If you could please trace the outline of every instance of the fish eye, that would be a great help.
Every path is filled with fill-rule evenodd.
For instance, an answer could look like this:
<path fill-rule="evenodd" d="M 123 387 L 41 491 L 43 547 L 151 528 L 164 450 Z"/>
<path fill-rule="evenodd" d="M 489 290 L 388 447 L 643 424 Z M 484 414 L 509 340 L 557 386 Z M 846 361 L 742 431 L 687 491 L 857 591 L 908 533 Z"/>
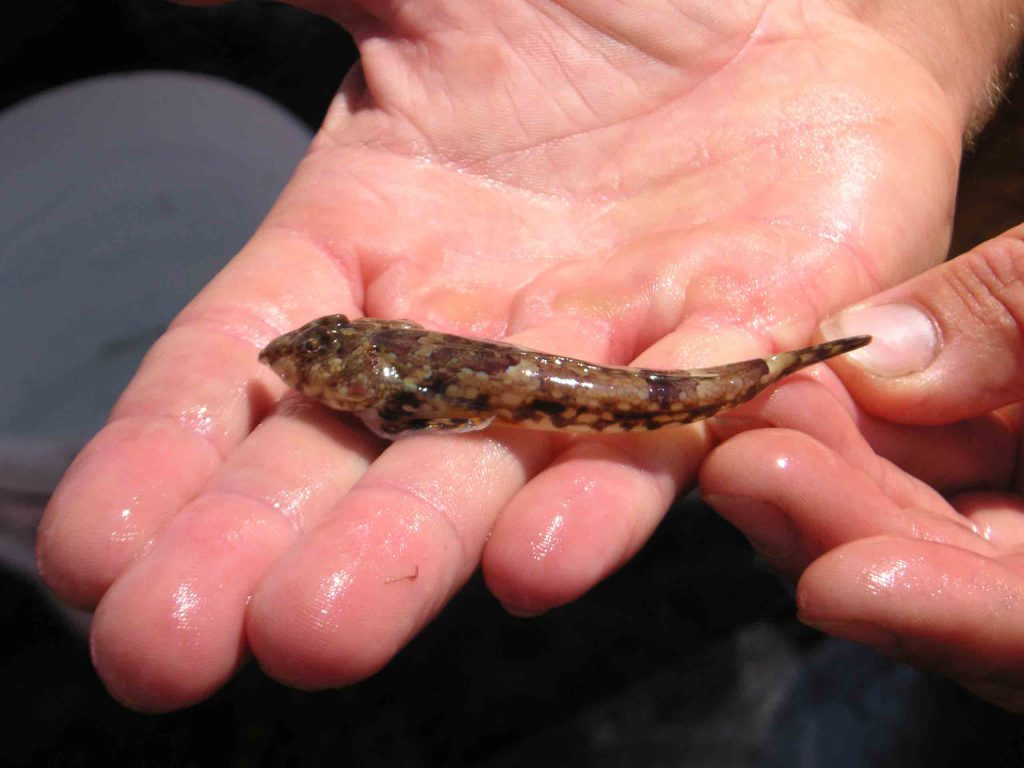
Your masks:
<path fill-rule="evenodd" d="M 304 350 L 309 353 L 314 353 L 318 351 L 321 346 L 321 342 L 316 337 L 311 337 L 304 342 L 303 345 Z"/>

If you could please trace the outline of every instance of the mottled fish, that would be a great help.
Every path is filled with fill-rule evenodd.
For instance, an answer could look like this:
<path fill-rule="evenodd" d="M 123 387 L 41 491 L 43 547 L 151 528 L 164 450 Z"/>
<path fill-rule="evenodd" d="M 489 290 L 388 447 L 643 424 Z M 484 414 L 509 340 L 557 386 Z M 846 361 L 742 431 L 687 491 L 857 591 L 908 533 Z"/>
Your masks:
<path fill-rule="evenodd" d="M 328 315 L 272 341 L 259 355 L 288 385 L 334 409 L 355 413 L 373 432 L 388 438 L 424 430 L 471 431 L 497 424 L 527 428 L 592 433 L 643 431 L 701 420 L 749 400 L 772 383 L 797 370 L 867 345 L 871 336 L 846 337 L 802 349 L 710 368 L 671 371 L 605 366 L 512 345 L 431 331 L 411 322 L 362 318 L 351 321 L 343 315 Z"/>

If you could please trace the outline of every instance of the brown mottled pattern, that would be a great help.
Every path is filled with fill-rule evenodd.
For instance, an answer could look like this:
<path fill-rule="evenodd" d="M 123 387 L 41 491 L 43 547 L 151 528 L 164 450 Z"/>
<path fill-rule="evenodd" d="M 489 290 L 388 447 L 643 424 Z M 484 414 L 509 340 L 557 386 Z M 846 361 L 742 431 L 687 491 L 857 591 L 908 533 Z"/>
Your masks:
<path fill-rule="evenodd" d="M 356 413 L 376 432 L 387 437 L 425 429 L 467 431 L 498 423 L 538 429 L 556 429 L 579 432 L 616 432 L 654 429 L 701 420 L 752 398 L 769 384 L 794 371 L 869 343 L 870 336 L 842 339 L 791 352 L 707 369 L 672 371 L 609 367 L 505 344 L 428 331 L 411 322 L 368 319 L 349 321 L 344 315 L 331 315 L 314 321 L 271 342 L 260 354 L 260 360 L 269 365 L 291 386 L 333 408 Z"/>

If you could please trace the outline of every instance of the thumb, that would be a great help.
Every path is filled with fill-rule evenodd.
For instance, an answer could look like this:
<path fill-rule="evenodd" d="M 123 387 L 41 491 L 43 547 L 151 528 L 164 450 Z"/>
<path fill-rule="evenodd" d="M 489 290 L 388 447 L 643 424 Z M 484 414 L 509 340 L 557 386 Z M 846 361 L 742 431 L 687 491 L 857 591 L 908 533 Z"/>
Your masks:
<path fill-rule="evenodd" d="M 949 423 L 988 412 L 1024 398 L 1024 224 L 956 258 L 826 320 L 821 329 L 827 338 L 864 334 L 873 335 L 873 342 L 834 365 L 854 399 L 870 412 L 897 422 L 925 424 Z"/>

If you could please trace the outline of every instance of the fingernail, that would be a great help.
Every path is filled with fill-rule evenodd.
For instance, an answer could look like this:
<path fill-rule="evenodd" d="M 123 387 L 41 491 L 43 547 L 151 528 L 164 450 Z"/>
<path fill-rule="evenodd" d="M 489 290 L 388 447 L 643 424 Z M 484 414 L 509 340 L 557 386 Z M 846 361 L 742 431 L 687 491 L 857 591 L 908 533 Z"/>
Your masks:
<path fill-rule="evenodd" d="M 925 370 L 937 357 L 940 347 L 938 332 L 930 316 L 918 307 L 907 304 L 889 304 L 885 305 L 855 307 L 827 319 L 820 326 L 821 332 L 829 339 L 865 334 L 870 334 L 873 338 L 870 344 L 848 354 L 847 358 L 873 375 L 890 378 L 903 376 Z"/>
<path fill-rule="evenodd" d="M 770 560 L 779 561 L 791 559 L 800 549 L 802 540 L 797 530 L 787 515 L 777 505 L 747 497 L 709 494 L 704 496 L 704 500 L 731 523 L 739 529 L 757 551 Z"/>

